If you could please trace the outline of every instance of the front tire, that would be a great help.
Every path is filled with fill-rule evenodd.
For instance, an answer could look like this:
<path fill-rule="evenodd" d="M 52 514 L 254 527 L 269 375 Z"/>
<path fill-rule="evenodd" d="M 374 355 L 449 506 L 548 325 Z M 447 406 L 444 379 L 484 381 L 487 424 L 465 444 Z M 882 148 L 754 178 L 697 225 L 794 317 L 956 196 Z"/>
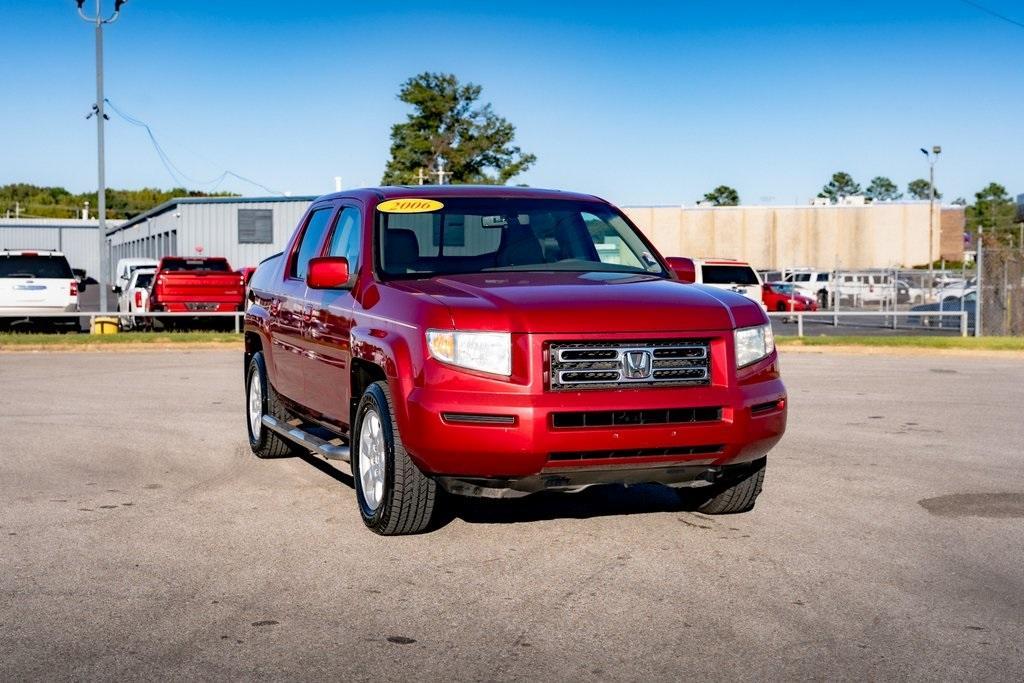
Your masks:
<path fill-rule="evenodd" d="M 710 496 L 698 507 L 698 511 L 708 514 L 730 514 L 747 512 L 753 509 L 757 498 L 762 490 L 766 467 L 766 457 L 752 464 L 752 468 L 739 477 L 726 484 L 717 485 L 716 489 L 712 491 Z"/>
<path fill-rule="evenodd" d="M 427 529 L 431 523 L 438 498 L 438 488 L 436 482 L 424 475 L 410 458 L 404 447 L 394 415 L 393 403 L 387 383 L 379 380 L 366 389 L 357 408 L 352 435 L 352 468 L 357 501 L 363 521 L 373 532 L 386 536 L 418 533 Z"/>
<path fill-rule="evenodd" d="M 280 402 L 276 393 L 268 380 L 264 358 L 262 352 L 256 352 L 250 360 L 246 375 L 246 422 L 250 448 L 258 458 L 274 458 L 294 455 L 299 452 L 299 448 L 267 428 L 262 422 L 262 416 L 268 414 L 280 421 L 287 421 L 291 418 Z"/>

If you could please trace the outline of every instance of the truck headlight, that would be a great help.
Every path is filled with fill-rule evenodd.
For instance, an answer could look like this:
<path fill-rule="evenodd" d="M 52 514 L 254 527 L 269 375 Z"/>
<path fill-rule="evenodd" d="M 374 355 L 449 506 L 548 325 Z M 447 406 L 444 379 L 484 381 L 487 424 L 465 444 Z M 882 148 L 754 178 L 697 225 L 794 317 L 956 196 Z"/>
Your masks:
<path fill-rule="evenodd" d="M 461 367 L 488 373 L 507 376 L 511 375 L 511 334 L 503 332 L 468 332 L 430 329 L 426 332 L 427 345 L 431 356 L 439 361 Z"/>
<path fill-rule="evenodd" d="M 753 327 L 738 329 L 734 331 L 736 364 L 738 368 L 746 366 L 758 361 L 769 355 L 775 349 L 773 332 L 770 324 Z"/>

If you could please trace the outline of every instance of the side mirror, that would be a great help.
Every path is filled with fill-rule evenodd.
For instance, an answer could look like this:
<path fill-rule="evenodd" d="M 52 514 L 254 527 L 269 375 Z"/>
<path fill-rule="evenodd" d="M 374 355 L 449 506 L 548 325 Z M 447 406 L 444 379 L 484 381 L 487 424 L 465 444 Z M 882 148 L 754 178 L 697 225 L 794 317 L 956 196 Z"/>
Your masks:
<path fill-rule="evenodd" d="M 681 257 L 668 257 L 666 260 L 679 281 L 684 282 L 691 283 L 695 282 L 696 278 L 695 267 L 692 259 Z"/>
<path fill-rule="evenodd" d="M 312 258 L 309 263 L 307 277 L 307 286 L 313 289 L 341 289 L 350 287 L 349 263 L 345 257 L 326 257 Z"/>
<path fill-rule="evenodd" d="M 118 285 L 113 285 L 111 288 L 114 293 L 120 295 L 122 292 L 122 288 Z"/>
<path fill-rule="evenodd" d="M 87 288 L 87 283 L 84 278 L 77 281 L 77 288 L 79 293 L 84 292 Z"/>

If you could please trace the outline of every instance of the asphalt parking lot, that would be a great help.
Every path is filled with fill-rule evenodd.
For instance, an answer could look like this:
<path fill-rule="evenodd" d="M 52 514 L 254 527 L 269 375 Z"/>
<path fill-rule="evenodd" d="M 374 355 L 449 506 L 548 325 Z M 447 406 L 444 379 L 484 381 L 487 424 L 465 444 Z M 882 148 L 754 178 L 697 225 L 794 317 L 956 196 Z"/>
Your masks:
<path fill-rule="evenodd" d="M 770 458 L 765 491 L 752 514 L 712 518 L 684 510 L 670 491 L 655 486 L 594 489 L 575 495 L 547 495 L 514 502 L 460 502 L 440 529 L 417 537 L 380 538 L 362 528 L 347 475 L 313 459 L 254 460 L 245 444 L 240 354 L 226 351 L 169 351 L 0 355 L 0 679 L 205 679 L 246 678 L 476 680 L 625 680 L 785 678 L 1019 680 L 1024 676 L 1024 361 L 1010 359 L 787 353 L 782 361 L 791 395 L 790 432 Z"/>

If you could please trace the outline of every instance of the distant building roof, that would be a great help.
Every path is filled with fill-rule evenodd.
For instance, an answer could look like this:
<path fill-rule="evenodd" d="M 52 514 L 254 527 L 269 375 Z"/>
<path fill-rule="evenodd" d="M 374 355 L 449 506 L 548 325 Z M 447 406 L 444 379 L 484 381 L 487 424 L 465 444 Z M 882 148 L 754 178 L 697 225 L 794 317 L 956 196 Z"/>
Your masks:
<path fill-rule="evenodd" d="M 113 229 L 108 231 L 108 235 L 128 228 L 171 210 L 182 204 L 224 204 L 296 202 L 310 202 L 316 199 L 316 195 L 304 195 L 300 196 L 246 197 L 184 197 L 172 198 L 141 214 L 127 221 L 123 221 Z"/>
<path fill-rule="evenodd" d="M 96 229 L 98 225 L 98 219 L 59 218 L 39 217 L 22 217 L 20 218 L 0 218 L 0 228 L 87 228 Z M 108 226 L 119 226 L 126 221 L 122 219 L 107 219 Z"/>

